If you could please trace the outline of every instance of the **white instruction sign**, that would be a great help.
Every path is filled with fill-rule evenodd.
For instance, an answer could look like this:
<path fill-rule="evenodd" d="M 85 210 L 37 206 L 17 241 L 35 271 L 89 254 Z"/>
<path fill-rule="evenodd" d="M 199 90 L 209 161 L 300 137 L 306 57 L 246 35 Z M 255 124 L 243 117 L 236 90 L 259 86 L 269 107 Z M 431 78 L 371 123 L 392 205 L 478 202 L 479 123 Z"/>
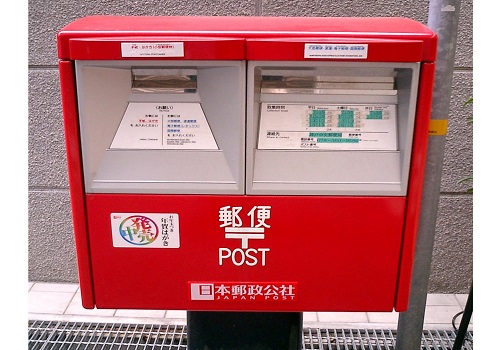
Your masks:
<path fill-rule="evenodd" d="M 200 103 L 129 103 L 121 122 L 110 147 L 112 149 L 205 149 L 209 150 L 218 149 L 216 142 L 202 109 Z"/>
<path fill-rule="evenodd" d="M 396 105 L 315 105 L 293 104 L 262 103 L 258 145 L 258 149 L 295 149 L 342 150 L 397 150 Z"/>
<path fill-rule="evenodd" d="M 134 43 L 121 43 L 121 49 L 122 57 L 184 57 L 184 42 L 136 42 Z"/>
<path fill-rule="evenodd" d="M 304 47 L 304 58 L 321 58 L 344 59 L 366 59 L 368 56 L 368 44 L 335 44 L 313 43 L 306 43 Z"/>

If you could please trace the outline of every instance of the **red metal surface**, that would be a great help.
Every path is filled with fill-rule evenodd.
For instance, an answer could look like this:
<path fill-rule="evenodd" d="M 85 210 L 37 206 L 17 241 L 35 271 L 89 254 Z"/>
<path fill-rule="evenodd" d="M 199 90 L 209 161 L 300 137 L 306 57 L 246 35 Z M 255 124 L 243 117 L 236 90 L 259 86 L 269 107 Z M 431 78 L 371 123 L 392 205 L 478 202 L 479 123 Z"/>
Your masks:
<path fill-rule="evenodd" d="M 97 60 L 132 60 L 158 59 L 165 60 L 177 60 L 181 59 L 186 60 L 243 60 L 245 56 L 244 40 L 240 38 L 212 38 L 200 37 L 196 38 L 190 37 L 144 37 L 136 36 L 134 37 L 110 37 L 70 39 L 69 44 L 71 59 L 80 60 L 90 59 Z M 183 42 L 184 50 L 184 55 L 181 57 L 132 57 L 122 58 L 121 43 L 127 42 Z"/>
<path fill-rule="evenodd" d="M 68 174 L 73 220 L 73 226 L 77 257 L 78 271 L 80 280 L 82 304 L 85 308 L 94 308 L 95 302 L 94 303 L 92 272 L 90 261 L 90 252 L 87 231 L 83 178 L 77 108 L 75 77 L 73 65 L 72 61 L 59 61 L 60 82 L 65 134 Z"/>
<path fill-rule="evenodd" d="M 119 194 L 88 194 L 87 209 L 96 307 L 101 308 L 114 308 L 265 311 L 392 311 L 394 304 L 406 199 L 402 197 L 356 197 L 261 196 L 127 195 Z M 110 213 L 132 213 L 175 213 L 179 214 L 180 248 L 113 248 Z M 265 229 L 265 238 L 249 240 L 248 248 L 267 249 L 264 267 L 260 258 L 255 266 L 243 265 L 237 266 L 229 259 L 223 259 L 219 266 L 219 248 L 241 249 L 241 240 L 226 238 L 219 217 L 219 209 L 225 206 L 242 207 L 241 216 L 244 226 L 251 225 L 247 213 L 254 206 L 270 206 L 270 218 L 265 221 L 270 227 Z M 296 300 L 278 302 L 238 300 L 190 300 L 190 288 L 188 282 L 225 282 L 265 284 L 280 283 L 297 283 Z"/>
<path fill-rule="evenodd" d="M 124 38 L 132 36 L 144 38 L 185 37 L 264 38 L 292 38 L 297 37 L 322 38 L 330 38 L 368 39 L 404 41 L 408 40 L 423 41 L 422 61 L 434 61 L 436 56 L 436 47 L 437 37 L 432 31 L 422 24 L 407 18 L 368 18 L 290 17 L 172 17 L 162 16 L 154 17 L 132 16 L 92 16 L 77 20 L 62 28 L 58 34 L 58 52 L 59 58 L 73 59 L 70 44 L 71 39 L 86 38 Z M 387 58 L 395 53 L 392 49 L 387 54 Z"/>
<path fill-rule="evenodd" d="M 398 288 L 395 303 L 395 311 L 405 311 L 408 307 L 411 280 L 412 276 L 413 264 L 418 227 L 418 223 L 420 212 L 420 207 L 424 178 L 426 157 L 428 141 L 428 129 L 431 111 L 435 64 L 433 63 L 426 63 L 421 65 L 420 81 L 416 114 L 416 118 L 408 192 L 408 200 L 406 212 L 405 231 L 401 255 L 400 269 L 398 281 Z"/>

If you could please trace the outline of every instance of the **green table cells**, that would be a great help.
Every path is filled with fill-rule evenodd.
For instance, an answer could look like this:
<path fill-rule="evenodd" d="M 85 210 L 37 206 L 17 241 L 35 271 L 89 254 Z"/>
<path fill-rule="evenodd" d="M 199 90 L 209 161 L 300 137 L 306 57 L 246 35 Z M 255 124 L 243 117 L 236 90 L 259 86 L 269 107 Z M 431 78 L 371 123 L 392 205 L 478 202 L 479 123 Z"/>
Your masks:
<path fill-rule="evenodd" d="M 359 143 L 360 140 L 359 139 L 351 138 L 317 138 L 317 143 Z"/>
<path fill-rule="evenodd" d="M 379 110 L 374 110 L 370 111 L 368 115 L 367 114 L 367 119 L 383 119 L 383 111 Z"/>
<path fill-rule="evenodd" d="M 309 137 L 342 137 L 342 133 L 334 132 L 311 132 L 310 134 L 309 132 Z"/>
<path fill-rule="evenodd" d="M 309 127 L 325 127 L 325 121 L 326 117 L 325 110 L 313 110 L 311 114 L 309 114 Z"/>
<path fill-rule="evenodd" d="M 354 111 L 352 110 L 342 110 L 339 116 L 338 117 L 338 127 L 354 127 Z"/>

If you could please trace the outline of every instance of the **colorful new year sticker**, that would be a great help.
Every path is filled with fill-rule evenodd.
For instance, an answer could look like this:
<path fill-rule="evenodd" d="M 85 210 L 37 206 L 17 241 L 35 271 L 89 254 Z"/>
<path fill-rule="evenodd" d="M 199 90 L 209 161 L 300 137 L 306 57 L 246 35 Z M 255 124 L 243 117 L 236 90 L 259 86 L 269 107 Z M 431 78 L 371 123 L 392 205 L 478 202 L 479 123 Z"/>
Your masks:
<path fill-rule="evenodd" d="M 111 213 L 111 227 L 113 243 L 113 247 L 136 248 L 180 248 L 179 231 L 179 219 L 178 214 L 174 213 Z"/>
<path fill-rule="evenodd" d="M 122 238 L 127 242 L 134 245 L 146 245 L 151 243 L 155 241 L 158 236 L 158 227 L 154 221 L 152 221 L 149 217 L 138 215 L 128 217 L 121 222 L 119 227 L 119 231 Z"/>

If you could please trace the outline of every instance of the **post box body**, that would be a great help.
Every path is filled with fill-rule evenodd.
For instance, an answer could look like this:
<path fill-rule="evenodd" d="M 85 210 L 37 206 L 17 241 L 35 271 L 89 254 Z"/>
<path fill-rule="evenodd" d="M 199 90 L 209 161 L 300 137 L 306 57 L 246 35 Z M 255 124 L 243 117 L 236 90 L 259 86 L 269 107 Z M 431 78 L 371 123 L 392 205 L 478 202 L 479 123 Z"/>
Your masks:
<path fill-rule="evenodd" d="M 80 19 L 63 28 L 58 35 L 60 75 L 76 248 L 83 307 L 92 308 L 170 309 L 211 311 L 404 311 L 407 306 L 423 179 L 437 40 L 435 34 L 419 23 L 404 18 L 265 18 L 243 17 L 113 17 L 99 16 Z M 169 84 L 162 90 L 146 80 L 150 77 L 156 82 L 175 81 L 175 90 Z M 332 118 L 339 124 L 327 129 Z"/>

